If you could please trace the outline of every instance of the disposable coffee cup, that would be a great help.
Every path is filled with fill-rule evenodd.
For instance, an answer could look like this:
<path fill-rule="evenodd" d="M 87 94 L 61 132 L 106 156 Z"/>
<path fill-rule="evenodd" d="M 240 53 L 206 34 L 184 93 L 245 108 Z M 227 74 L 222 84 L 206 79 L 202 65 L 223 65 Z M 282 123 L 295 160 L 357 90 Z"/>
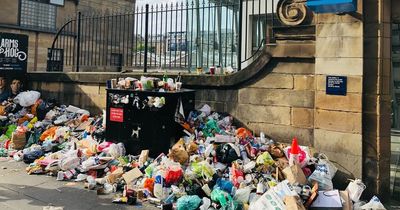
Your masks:
<path fill-rule="evenodd" d="M 182 82 L 177 82 L 175 83 L 176 89 L 176 91 L 180 91 L 182 86 Z"/>
<path fill-rule="evenodd" d="M 209 70 L 210 74 L 213 75 L 215 74 L 215 67 L 210 67 Z"/>
<path fill-rule="evenodd" d="M 117 88 L 117 79 L 111 79 L 111 88 Z"/>

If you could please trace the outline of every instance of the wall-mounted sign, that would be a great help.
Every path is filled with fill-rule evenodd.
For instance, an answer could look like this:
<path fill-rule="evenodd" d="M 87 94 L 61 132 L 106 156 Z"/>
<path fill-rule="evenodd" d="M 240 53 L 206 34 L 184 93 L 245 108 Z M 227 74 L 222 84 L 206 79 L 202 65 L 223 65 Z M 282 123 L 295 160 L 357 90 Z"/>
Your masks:
<path fill-rule="evenodd" d="M 110 121 L 117 122 L 124 122 L 124 112 L 122 108 L 110 108 Z"/>
<path fill-rule="evenodd" d="M 27 70 L 28 50 L 28 36 L 26 35 L 6 33 L 0 33 L 0 71 L 17 71 L 24 74 Z"/>
<path fill-rule="evenodd" d="M 310 9 L 316 13 L 342 13 L 353 12 L 357 10 L 357 0 L 307 0 L 306 4 Z"/>
<path fill-rule="evenodd" d="M 346 95 L 347 91 L 347 77 L 343 76 L 327 76 L 326 79 L 326 94 L 335 95 Z"/>

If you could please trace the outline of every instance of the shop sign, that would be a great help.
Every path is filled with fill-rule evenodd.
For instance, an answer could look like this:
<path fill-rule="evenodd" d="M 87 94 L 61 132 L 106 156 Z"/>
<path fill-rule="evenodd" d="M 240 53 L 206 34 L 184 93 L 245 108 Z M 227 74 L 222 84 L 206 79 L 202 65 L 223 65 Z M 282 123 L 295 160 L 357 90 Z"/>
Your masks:
<path fill-rule="evenodd" d="M 347 77 L 343 76 L 327 76 L 326 81 L 326 94 L 335 95 L 346 95 L 347 91 Z"/>
<path fill-rule="evenodd" d="M 17 71 L 20 73 L 25 73 L 27 69 L 28 51 L 28 36 L 26 35 L 6 33 L 0 33 L 0 71 Z"/>
<path fill-rule="evenodd" d="M 123 111 L 124 112 L 122 108 L 110 108 L 110 121 L 117 122 L 122 122 L 120 123 L 124 122 L 124 115 Z"/>
<path fill-rule="evenodd" d="M 316 13 L 344 13 L 353 12 L 357 10 L 357 0 L 307 0 L 306 4 L 310 9 Z"/>

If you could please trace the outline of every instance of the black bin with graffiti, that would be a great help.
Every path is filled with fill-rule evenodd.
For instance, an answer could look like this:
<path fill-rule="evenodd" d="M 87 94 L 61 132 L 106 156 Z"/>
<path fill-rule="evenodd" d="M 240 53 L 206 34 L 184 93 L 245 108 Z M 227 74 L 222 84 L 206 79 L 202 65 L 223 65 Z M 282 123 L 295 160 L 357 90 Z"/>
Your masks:
<path fill-rule="evenodd" d="M 161 153 L 167 153 L 171 145 L 182 136 L 182 128 L 177 121 L 176 117 L 182 115 L 178 114 L 183 112 L 185 117 L 188 116 L 189 112 L 194 109 L 195 101 L 195 90 L 183 89 L 179 91 L 160 92 L 158 91 L 141 91 L 117 89 L 107 89 L 106 132 L 107 141 L 118 142 L 124 143 L 128 154 L 139 155 L 141 150 L 148 149 L 151 157 L 156 157 Z"/>

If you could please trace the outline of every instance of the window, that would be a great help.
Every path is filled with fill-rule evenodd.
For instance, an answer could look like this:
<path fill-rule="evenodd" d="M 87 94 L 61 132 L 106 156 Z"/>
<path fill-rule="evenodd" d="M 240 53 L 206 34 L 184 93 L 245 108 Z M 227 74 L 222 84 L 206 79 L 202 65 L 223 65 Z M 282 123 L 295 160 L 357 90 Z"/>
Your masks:
<path fill-rule="evenodd" d="M 56 6 L 46 3 L 48 1 L 42 0 L 21 0 L 20 23 L 21 26 L 38 29 L 45 30 L 56 30 Z"/>

